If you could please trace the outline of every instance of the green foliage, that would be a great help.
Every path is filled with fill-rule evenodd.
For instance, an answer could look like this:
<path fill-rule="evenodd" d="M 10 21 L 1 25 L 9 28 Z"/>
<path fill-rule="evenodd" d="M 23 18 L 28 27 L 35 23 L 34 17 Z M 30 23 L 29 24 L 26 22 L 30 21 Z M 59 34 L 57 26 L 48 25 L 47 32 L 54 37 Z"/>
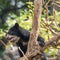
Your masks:
<path fill-rule="evenodd" d="M 52 57 L 56 56 L 58 49 L 52 48 L 54 47 L 49 47 L 51 48 L 48 48 L 44 51 L 48 54 L 47 55 Z"/>
<path fill-rule="evenodd" d="M 19 25 L 28 30 L 30 30 L 32 24 L 33 14 L 33 6 L 32 8 L 33 4 L 31 1 L 31 4 L 27 2 L 27 3 L 29 7 L 28 6 L 29 10 L 27 9 L 21 9 L 20 12 L 20 17 L 17 16 L 13 14 L 11 15 L 14 16 L 14 20 L 13 20 L 10 18 L 5 22 L 9 25 L 7 26 L 11 26 L 7 28 L 9 28 L 17 22 L 19 23 Z"/>
<path fill-rule="evenodd" d="M 31 27 L 32 27 L 32 21 L 34 17 L 34 12 L 33 11 L 34 11 L 34 3 L 33 2 L 26 2 L 27 0 L 21 0 L 22 1 L 27 5 L 27 8 L 24 8 L 19 10 L 20 12 L 19 12 L 20 16 L 18 16 L 16 14 L 12 13 L 13 11 L 8 13 L 8 15 L 6 15 L 7 19 L 6 19 L 3 28 L 0 28 L 0 39 L 2 39 L 3 38 L 3 40 L 5 40 L 5 38 L 2 37 L 5 36 L 6 33 L 10 27 L 12 27 L 15 23 L 18 22 L 20 26 L 30 31 Z M 53 36 L 53 34 L 51 33 L 51 31 L 48 29 L 47 28 L 50 28 L 48 27 L 46 28 L 47 25 L 46 25 L 46 9 L 43 8 L 43 13 L 41 17 L 41 21 L 40 21 L 40 34 L 45 40 L 47 40 Z M 48 21 L 47 22 L 48 25 L 50 25 L 52 29 L 55 31 L 57 30 L 57 31 L 60 31 L 60 27 L 59 26 L 60 25 L 60 12 L 55 11 L 55 17 L 53 15 L 50 15 L 48 14 Z M 2 13 L 1 11 L 7 7 L 11 6 L 11 1 L 10 0 L 7 0 L 4 2 L 4 0 L 0 0 L 0 16 Z M 53 56 L 55 56 L 57 51 L 56 49 L 53 48 L 52 50 L 51 48 L 48 48 L 45 51 L 48 54 Z M 56 26 L 57 23 L 58 27 Z M 7 5 L 7 2 L 8 2 L 8 5 Z M 54 51 L 55 49 L 56 51 Z M 1 51 L 0 54 L 1 54 Z M 3 4 L 3 3 L 5 3 Z M 54 19 L 56 19 L 54 20 Z M 19 1 L 20 1 L 20 0 Z M 3 21 L 3 20 L 2 21 Z"/>
<path fill-rule="evenodd" d="M 3 53 L 2 55 L 3 51 L 4 50 L 0 50 L 0 57 L 2 57 Z"/>
<path fill-rule="evenodd" d="M 55 11 L 55 18 L 58 23 L 60 23 L 60 12 Z"/>
<path fill-rule="evenodd" d="M 30 18 L 33 19 L 34 13 L 33 12 L 34 8 L 32 7 L 34 7 L 33 2 L 26 2 L 27 5 L 28 3 L 29 15 L 28 15 L 30 20 Z"/>
<path fill-rule="evenodd" d="M 1 37 L 5 35 L 6 34 L 2 31 L 4 30 L 0 28 L 0 40 L 1 38 Z"/>

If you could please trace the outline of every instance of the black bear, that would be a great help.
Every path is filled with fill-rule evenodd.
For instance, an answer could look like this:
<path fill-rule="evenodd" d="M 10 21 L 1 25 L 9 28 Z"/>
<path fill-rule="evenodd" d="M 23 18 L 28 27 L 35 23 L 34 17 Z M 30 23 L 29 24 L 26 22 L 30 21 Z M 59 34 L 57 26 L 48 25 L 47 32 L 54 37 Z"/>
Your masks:
<path fill-rule="evenodd" d="M 19 46 L 24 53 L 25 54 L 27 50 L 28 40 L 29 42 L 30 32 L 29 31 L 21 27 L 20 28 L 18 23 L 15 23 L 15 25 L 9 29 L 8 33 L 6 34 L 6 38 L 7 38 L 12 41 L 16 40 L 16 37 L 19 37 L 19 39 L 17 43 L 16 42 L 17 46 Z M 37 40 L 40 46 L 43 47 L 44 47 L 45 43 L 43 38 L 39 36 L 38 36 Z M 21 57 L 24 55 L 19 51 Z"/>

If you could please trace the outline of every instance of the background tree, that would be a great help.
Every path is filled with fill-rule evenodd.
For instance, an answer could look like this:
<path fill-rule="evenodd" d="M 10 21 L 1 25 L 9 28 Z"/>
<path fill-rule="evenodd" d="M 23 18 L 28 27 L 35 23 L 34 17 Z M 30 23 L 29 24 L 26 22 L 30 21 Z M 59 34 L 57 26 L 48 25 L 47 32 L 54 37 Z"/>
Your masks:
<path fill-rule="evenodd" d="M 7 40 L 6 41 L 4 37 L 9 28 L 15 24 L 17 22 L 18 22 L 20 26 L 30 31 L 32 28 L 32 24 L 31 24 L 34 17 L 33 18 L 34 14 L 34 11 L 33 13 L 34 9 L 34 3 L 32 0 L 12 0 L 8 1 L 10 0 L 3 1 L 5 0 L 0 0 L 0 39 L 4 41 L 5 43 Z M 60 1 L 58 0 L 43 0 L 42 13 L 42 15 L 40 21 L 40 28 L 39 32 L 41 36 L 45 39 L 46 43 L 45 48 L 44 46 L 44 50 L 46 53 L 48 58 L 52 58 L 50 57 L 55 58 L 56 58 L 56 56 L 57 52 L 60 47 L 60 43 L 59 38 L 60 40 L 59 36 L 60 38 L 60 10 L 59 5 L 60 7 Z M 3 45 L 0 44 L 1 49 L 0 50 L 0 55 L 2 55 L 1 50 L 2 52 L 2 47 L 1 46 Z M 17 1 L 17 3 L 15 2 Z M 24 3 L 21 3 L 22 2 Z"/>

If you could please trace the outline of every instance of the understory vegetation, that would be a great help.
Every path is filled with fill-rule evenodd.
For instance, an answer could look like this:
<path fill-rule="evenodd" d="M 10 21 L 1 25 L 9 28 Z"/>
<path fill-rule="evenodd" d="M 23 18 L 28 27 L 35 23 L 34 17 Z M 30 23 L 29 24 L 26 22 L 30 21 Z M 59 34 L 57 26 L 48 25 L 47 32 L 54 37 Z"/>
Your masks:
<path fill-rule="evenodd" d="M 31 31 L 32 27 L 32 22 L 34 18 L 34 1 L 33 0 L 29 1 L 31 0 L 7 0 L 3 1 L 5 0 L 0 0 L 0 57 L 1 57 L 3 52 L 4 52 L 6 48 L 9 48 L 11 44 L 14 44 L 10 42 L 7 43 L 7 39 L 5 37 L 6 34 L 11 27 L 17 22 L 19 25 L 20 26 L 23 28 L 25 28 L 27 30 Z M 43 0 L 42 10 L 42 14 L 40 22 L 40 28 L 39 32 L 40 36 L 42 36 L 45 40 L 45 42 L 48 42 L 50 39 L 51 38 L 55 36 L 59 36 L 58 35 L 60 36 L 60 1 L 58 0 L 53 0 L 55 1 L 49 0 Z M 45 49 L 44 51 L 48 57 L 51 57 L 54 58 L 52 57 L 56 58 L 56 57 L 58 53 L 57 53 L 60 48 L 60 39 L 59 39 L 55 41 L 52 41 L 50 46 L 46 48 Z"/>

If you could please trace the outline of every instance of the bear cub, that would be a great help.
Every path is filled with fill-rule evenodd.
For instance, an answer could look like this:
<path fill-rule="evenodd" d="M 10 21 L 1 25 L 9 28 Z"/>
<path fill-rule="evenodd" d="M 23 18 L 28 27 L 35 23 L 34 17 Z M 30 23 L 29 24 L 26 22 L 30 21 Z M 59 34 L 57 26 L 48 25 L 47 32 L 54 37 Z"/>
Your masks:
<path fill-rule="evenodd" d="M 28 43 L 30 35 L 30 32 L 27 30 L 21 27 L 20 27 L 18 23 L 15 23 L 15 25 L 9 29 L 8 33 L 6 34 L 6 38 L 12 41 L 16 41 L 17 40 L 16 37 L 20 38 L 19 39 L 16 44 L 17 44 L 17 46 L 21 48 L 21 49 L 24 53 L 25 54 L 27 50 Z M 40 46 L 43 47 L 44 47 L 45 43 L 43 38 L 39 36 L 38 36 L 37 40 Z M 21 58 L 23 55 L 19 50 L 20 56 Z"/>

